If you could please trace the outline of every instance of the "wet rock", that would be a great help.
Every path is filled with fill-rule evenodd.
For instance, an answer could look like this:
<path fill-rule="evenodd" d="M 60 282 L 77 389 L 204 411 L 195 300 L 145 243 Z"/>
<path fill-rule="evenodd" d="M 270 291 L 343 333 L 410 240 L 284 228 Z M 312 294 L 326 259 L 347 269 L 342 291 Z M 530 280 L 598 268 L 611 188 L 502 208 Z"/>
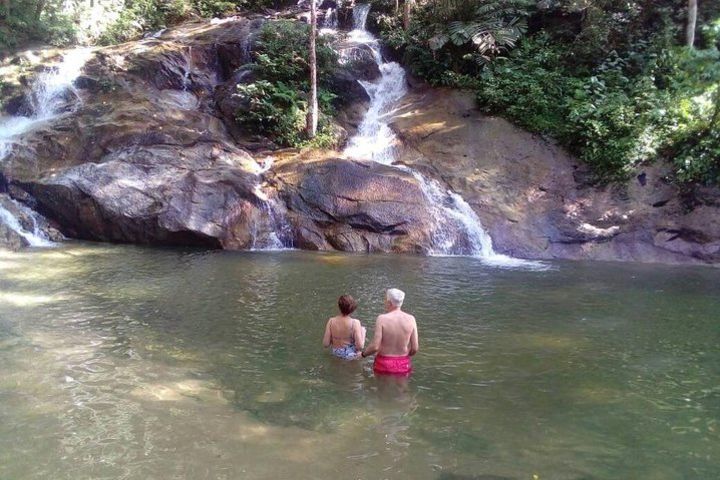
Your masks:
<path fill-rule="evenodd" d="M 203 145 L 194 147 L 179 161 L 173 160 L 174 150 L 160 147 L 143 148 L 117 152 L 99 164 L 87 163 L 20 185 L 36 199 L 39 211 L 57 220 L 66 235 L 76 238 L 107 241 L 158 244 L 195 245 L 216 248 L 246 248 L 252 242 L 251 233 L 254 222 L 258 222 L 260 201 L 253 191 L 257 178 L 252 174 L 227 162 L 204 168 L 192 163 L 193 158 L 212 154 Z"/>
<path fill-rule="evenodd" d="M 415 179 L 404 171 L 372 162 L 359 162 L 330 158 L 315 161 L 295 160 L 283 163 L 273 169 L 272 175 L 287 206 L 289 219 L 293 223 L 296 234 L 295 245 L 301 248 L 319 250 L 337 249 L 346 251 L 379 252 L 423 252 L 429 249 L 431 227 L 426 200 Z"/>
<path fill-rule="evenodd" d="M 381 75 L 378 64 L 375 58 L 375 53 L 369 45 L 365 44 L 358 44 L 349 41 L 342 42 L 336 47 L 340 53 L 344 70 L 349 71 L 353 78 L 361 80 L 370 81 L 377 79 Z"/>
<path fill-rule="evenodd" d="M 0 218 L 0 249 L 7 249 L 15 251 L 28 246 L 29 242 L 14 230 Z"/>
<path fill-rule="evenodd" d="M 556 145 L 540 137 L 521 130 L 503 119 L 483 116 L 476 110 L 472 94 L 441 89 L 418 88 L 403 100 L 391 124 L 403 143 L 400 161 L 443 181 L 468 201 L 490 234 L 497 251 L 524 258 L 564 258 L 676 263 L 720 263 L 720 205 L 711 199 L 720 198 L 715 188 L 698 192 L 694 198 L 703 198 L 690 210 L 682 193 L 667 181 L 669 168 L 661 164 L 645 167 L 641 177 L 621 186 L 597 187 L 588 183 L 587 168 Z"/>
<path fill-rule="evenodd" d="M 16 250 L 30 245 L 29 240 L 20 232 L 36 234 L 48 240 L 57 242 L 63 239 L 62 234 L 50 224 L 48 220 L 34 212 L 25 206 L 13 200 L 6 194 L 0 194 L 0 247 L 8 248 L 12 250 Z"/>

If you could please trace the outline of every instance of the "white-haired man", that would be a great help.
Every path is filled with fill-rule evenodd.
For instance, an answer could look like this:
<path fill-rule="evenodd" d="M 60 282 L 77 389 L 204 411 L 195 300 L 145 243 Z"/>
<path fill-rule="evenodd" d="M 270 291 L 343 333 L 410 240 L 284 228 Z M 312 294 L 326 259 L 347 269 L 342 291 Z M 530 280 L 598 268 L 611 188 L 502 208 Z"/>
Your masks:
<path fill-rule="evenodd" d="M 385 304 L 386 313 L 378 316 L 375 325 L 373 340 L 362 353 L 363 358 L 377 353 L 374 363 L 374 372 L 378 374 L 409 375 L 412 370 L 411 356 L 415 355 L 419 349 L 419 345 L 417 325 L 414 316 L 403 312 L 401 308 L 406 294 L 398 289 L 393 288 L 386 291 Z"/>

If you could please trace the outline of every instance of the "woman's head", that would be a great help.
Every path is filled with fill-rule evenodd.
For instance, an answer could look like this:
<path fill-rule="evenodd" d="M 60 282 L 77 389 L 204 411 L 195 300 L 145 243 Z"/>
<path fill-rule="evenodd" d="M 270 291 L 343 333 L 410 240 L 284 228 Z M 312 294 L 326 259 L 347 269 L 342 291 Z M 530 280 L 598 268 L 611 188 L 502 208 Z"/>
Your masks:
<path fill-rule="evenodd" d="M 340 311 L 343 315 L 347 316 L 351 314 L 355 311 L 357 307 L 357 303 L 352 296 L 348 295 L 341 295 L 338 300 L 338 306 Z"/>

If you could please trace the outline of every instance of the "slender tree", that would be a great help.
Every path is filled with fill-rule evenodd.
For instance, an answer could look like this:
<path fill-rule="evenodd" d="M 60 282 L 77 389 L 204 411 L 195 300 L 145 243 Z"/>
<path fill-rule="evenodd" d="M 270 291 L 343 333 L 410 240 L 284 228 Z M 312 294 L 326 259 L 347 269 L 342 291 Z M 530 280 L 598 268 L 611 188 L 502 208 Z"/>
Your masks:
<path fill-rule="evenodd" d="M 688 0 L 688 15 L 686 31 L 686 45 L 692 48 L 694 45 L 696 24 L 697 20 L 697 0 Z"/>
<path fill-rule="evenodd" d="M 405 0 L 404 2 L 403 21 L 403 25 L 405 30 L 409 30 L 411 19 L 411 12 L 414 5 L 414 0 Z"/>
<path fill-rule="evenodd" d="M 309 138 L 314 138 L 317 132 L 318 118 L 317 83 L 317 67 L 316 44 L 317 17 L 316 6 L 316 0 L 310 0 L 310 33 L 309 46 L 310 68 L 310 94 L 307 117 L 306 130 Z"/>

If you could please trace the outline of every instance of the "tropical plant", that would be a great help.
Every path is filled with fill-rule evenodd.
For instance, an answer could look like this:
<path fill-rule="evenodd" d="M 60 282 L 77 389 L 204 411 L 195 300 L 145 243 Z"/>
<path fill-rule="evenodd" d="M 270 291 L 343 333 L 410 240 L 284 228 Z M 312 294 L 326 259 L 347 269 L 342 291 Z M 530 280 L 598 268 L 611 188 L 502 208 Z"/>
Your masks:
<path fill-rule="evenodd" d="M 485 61 L 489 60 L 490 56 L 515 47 L 517 40 L 527 31 L 527 18 L 530 14 L 531 3 L 527 0 L 497 0 L 481 4 L 473 9 L 470 20 L 458 20 L 450 21 L 444 29 L 429 39 L 429 46 L 434 51 L 438 51 L 450 42 L 456 46 L 463 46 L 471 43 L 479 54 L 481 59 Z M 455 7 L 455 12 L 462 12 L 462 8 Z"/>
<path fill-rule="evenodd" d="M 338 56 L 330 46 L 326 37 L 321 36 L 316 39 L 317 81 L 317 101 L 319 108 L 317 137 L 307 133 L 308 104 L 310 99 L 310 79 L 309 44 L 310 26 L 302 22 L 282 20 L 267 23 L 261 31 L 252 68 L 258 80 L 246 85 L 239 85 L 237 94 L 243 105 L 235 115 L 238 123 L 253 132 L 269 137 L 279 145 L 288 146 L 304 146 L 314 137 L 317 144 L 326 144 L 332 138 L 330 120 L 333 110 L 334 93 L 330 89 L 330 76 L 337 66 Z"/>

